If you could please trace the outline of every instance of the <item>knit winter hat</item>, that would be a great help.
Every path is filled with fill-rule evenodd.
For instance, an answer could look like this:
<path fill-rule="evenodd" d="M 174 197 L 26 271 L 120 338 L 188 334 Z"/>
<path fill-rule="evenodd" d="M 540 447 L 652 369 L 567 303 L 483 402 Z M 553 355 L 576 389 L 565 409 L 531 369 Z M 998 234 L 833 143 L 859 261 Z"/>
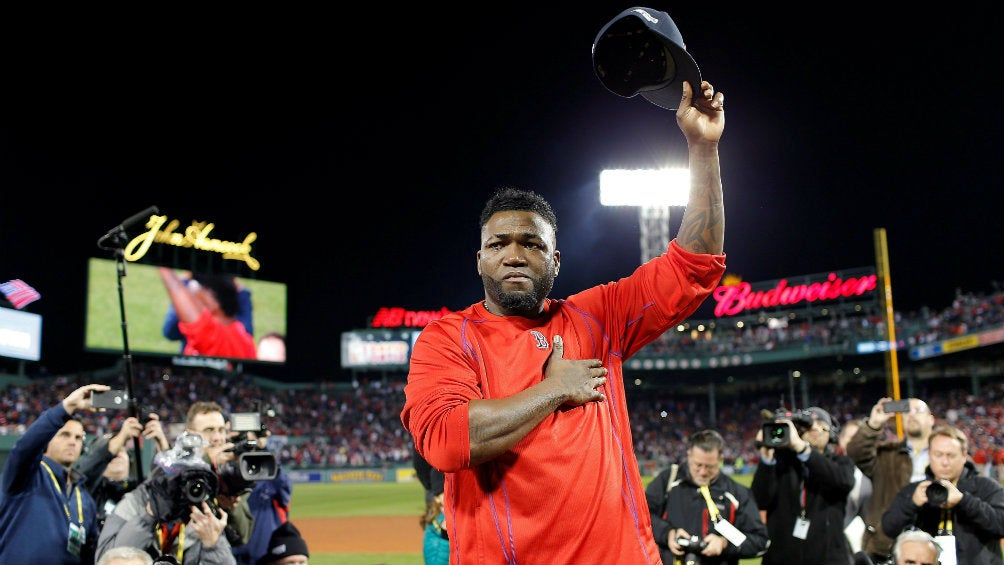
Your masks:
<path fill-rule="evenodd" d="M 297 555 L 303 555 L 309 557 L 309 554 L 306 542 L 301 536 L 298 530 L 291 522 L 287 521 L 279 526 L 272 534 L 268 545 L 266 554 L 258 560 L 256 565 L 267 565 L 282 558 Z"/>

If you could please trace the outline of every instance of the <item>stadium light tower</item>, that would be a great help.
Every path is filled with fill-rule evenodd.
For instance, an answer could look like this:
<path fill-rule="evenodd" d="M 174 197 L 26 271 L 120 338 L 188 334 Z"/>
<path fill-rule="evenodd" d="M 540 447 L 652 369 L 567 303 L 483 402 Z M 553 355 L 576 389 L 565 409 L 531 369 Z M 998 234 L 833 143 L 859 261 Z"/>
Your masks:
<path fill-rule="evenodd" d="M 616 169 L 603 170 L 600 174 L 600 201 L 603 206 L 639 206 L 641 262 L 644 263 L 664 252 L 671 238 L 670 229 L 670 211 L 672 206 L 685 207 L 689 196 L 690 174 L 688 168 L 666 168 L 662 169 L 638 169 L 634 170 Z"/>

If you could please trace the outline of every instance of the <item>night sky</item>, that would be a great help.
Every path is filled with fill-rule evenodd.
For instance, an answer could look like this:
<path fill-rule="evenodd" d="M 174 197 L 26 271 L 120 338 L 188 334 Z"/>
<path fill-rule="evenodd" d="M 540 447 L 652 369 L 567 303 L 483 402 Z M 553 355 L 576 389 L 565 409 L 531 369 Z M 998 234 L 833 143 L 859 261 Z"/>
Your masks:
<path fill-rule="evenodd" d="M 348 11 L 332 14 L 254 14 L 256 22 L 198 22 L 167 31 L 107 24 L 71 30 L 43 25 L 9 58 L 5 73 L 6 117 L 0 128 L 0 281 L 21 277 L 44 295 L 25 310 L 44 315 L 42 365 L 57 374 L 112 365 L 116 356 L 82 351 L 87 258 L 110 256 L 96 246 L 97 239 L 124 219 L 154 204 L 171 217 L 215 221 L 219 238 L 236 240 L 255 230 L 259 278 L 289 283 L 289 380 L 349 379 L 339 367 L 340 332 L 362 328 L 381 305 L 417 310 L 460 309 L 484 297 L 475 268 L 480 207 L 498 184 L 536 189 L 550 199 L 558 214 L 562 269 L 552 296 L 560 297 L 628 274 L 640 261 L 638 210 L 600 206 L 597 179 L 602 169 L 686 166 L 686 144 L 670 111 L 607 91 L 593 73 L 589 48 L 599 28 L 631 3 L 606 2 L 574 11 L 525 3 Z M 651 3 L 673 16 L 704 76 L 726 95 L 727 123 L 720 150 L 725 194 L 727 272 L 752 282 L 875 265 L 874 229 L 887 229 L 895 309 L 948 306 L 956 288 L 985 293 L 1004 278 L 1004 239 L 1001 235 L 1001 113 L 1002 43 L 999 17 L 974 10 L 895 11 L 868 4 L 818 7 L 807 13 L 774 8 Z"/>

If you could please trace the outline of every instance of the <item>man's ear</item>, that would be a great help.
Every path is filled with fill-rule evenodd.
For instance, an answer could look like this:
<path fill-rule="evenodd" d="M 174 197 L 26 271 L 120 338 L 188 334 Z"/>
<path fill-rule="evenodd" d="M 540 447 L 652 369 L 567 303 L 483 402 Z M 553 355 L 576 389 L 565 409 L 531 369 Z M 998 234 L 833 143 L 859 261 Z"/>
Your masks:
<path fill-rule="evenodd" d="M 479 276 L 483 275 L 480 265 L 480 258 L 481 252 L 479 251 L 477 252 L 476 253 L 476 269 Z"/>
<path fill-rule="evenodd" d="M 559 275 L 560 267 L 560 251 L 556 250 L 553 253 L 553 257 L 555 265 L 555 276 Z"/>

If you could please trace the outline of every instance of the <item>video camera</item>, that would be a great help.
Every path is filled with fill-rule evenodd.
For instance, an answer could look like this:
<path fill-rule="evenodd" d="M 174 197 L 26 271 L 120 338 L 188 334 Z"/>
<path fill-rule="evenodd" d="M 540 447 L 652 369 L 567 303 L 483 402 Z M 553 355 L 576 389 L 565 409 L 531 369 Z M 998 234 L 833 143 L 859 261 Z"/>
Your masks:
<path fill-rule="evenodd" d="M 800 435 L 812 427 L 813 421 L 813 413 L 807 410 L 789 410 L 785 408 L 777 408 L 768 420 L 762 424 L 762 441 L 756 441 L 756 447 L 778 448 L 790 445 L 790 431 L 788 425 L 781 420 L 791 420 Z"/>
<path fill-rule="evenodd" d="M 180 519 L 187 519 L 191 506 L 201 507 L 203 502 L 209 503 L 215 513 L 214 501 L 220 484 L 216 475 L 202 456 L 203 438 L 197 434 L 184 432 L 177 439 L 174 447 L 170 450 L 158 453 L 154 457 L 154 465 L 151 475 L 146 481 L 147 489 L 151 499 L 151 509 L 159 522 L 165 523 Z"/>
<path fill-rule="evenodd" d="M 221 494 L 235 496 L 249 492 L 257 481 L 273 479 L 276 475 L 279 467 L 275 455 L 268 451 L 261 449 L 257 439 L 267 432 L 267 427 L 262 423 L 261 412 L 231 413 L 231 431 L 241 433 L 242 437 L 234 440 L 235 447 L 230 450 L 235 454 L 235 460 L 219 464 L 218 471 Z M 257 437 L 251 437 L 249 433 L 254 433 Z"/>
<path fill-rule="evenodd" d="M 693 535 L 688 538 L 683 537 L 677 538 L 677 543 L 682 547 L 687 548 L 681 562 L 685 565 L 698 565 L 702 562 L 700 552 L 707 547 L 708 543 L 702 540 L 702 538 L 696 535 Z"/>

